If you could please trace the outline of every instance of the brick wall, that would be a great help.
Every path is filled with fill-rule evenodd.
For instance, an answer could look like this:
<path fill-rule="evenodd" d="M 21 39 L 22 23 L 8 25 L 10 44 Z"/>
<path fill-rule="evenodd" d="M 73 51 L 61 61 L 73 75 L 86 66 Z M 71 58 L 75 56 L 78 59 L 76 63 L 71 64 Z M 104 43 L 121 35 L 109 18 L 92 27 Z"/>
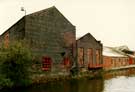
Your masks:
<path fill-rule="evenodd" d="M 124 66 L 128 66 L 129 64 L 129 58 L 127 57 L 117 57 L 107 56 L 103 56 L 104 69 L 118 68 Z"/>
<path fill-rule="evenodd" d="M 95 67 L 99 65 L 102 65 L 102 44 L 95 39 L 92 35 L 88 33 L 89 34 L 87 34 L 79 39 L 77 41 L 77 48 L 83 48 L 84 50 L 84 67 L 87 68 L 88 68 L 88 53 L 87 55 L 88 51 L 87 53 L 88 49 L 92 49 L 92 54 L 93 56 L 92 61 L 94 62 L 91 62 L 92 64 L 93 65 L 89 67 L 94 67 L 95 65 Z M 96 51 L 99 50 L 99 60 L 97 63 L 96 56 Z"/>
<path fill-rule="evenodd" d="M 42 63 L 42 57 L 50 57 L 52 61 L 51 67 L 52 67 L 51 71 L 60 71 L 63 63 L 63 60 L 66 60 L 71 62 L 71 66 L 74 61 L 75 55 L 76 57 L 75 48 L 75 43 L 76 39 L 75 35 L 75 26 L 73 26 L 58 10 L 54 7 L 53 7 L 37 12 L 36 12 L 26 16 L 21 19 L 6 31 L 1 35 L 0 40 L 1 40 L 0 44 L 2 45 L 2 43 L 9 44 L 7 43 L 11 44 L 15 41 L 23 40 L 26 46 L 27 45 L 32 51 L 34 56 L 33 58 L 35 61 L 35 59 L 39 61 L 36 68 L 36 71 L 41 71 Z M 8 33 L 9 39 L 4 39 L 7 33 Z M 34 65 L 33 65 L 34 67 L 36 66 Z M 69 59 L 64 59 L 67 58 Z M 68 70 L 70 69 L 66 69 Z"/>
<path fill-rule="evenodd" d="M 30 46 L 35 55 L 39 56 L 40 60 L 42 57 L 42 56 L 46 56 L 51 57 L 53 63 L 53 67 L 52 71 L 55 71 L 60 68 L 62 62 L 64 58 L 65 57 L 69 57 L 72 63 L 73 61 L 73 56 L 75 56 L 75 52 L 73 48 L 75 48 L 75 27 L 60 13 L 57 9 L 53 7 L 54 8 L 50 8 L 44 11 L 44 10 L 30 15 L 26 16 L 26 32 L 25 37 L 26 41 Z"/>
<path fill-rule="evenodd" d="M 112 67 L 112 58 L 107 56 L 103 56 L 103 68 L 106 69 L 111 69 Z"/>

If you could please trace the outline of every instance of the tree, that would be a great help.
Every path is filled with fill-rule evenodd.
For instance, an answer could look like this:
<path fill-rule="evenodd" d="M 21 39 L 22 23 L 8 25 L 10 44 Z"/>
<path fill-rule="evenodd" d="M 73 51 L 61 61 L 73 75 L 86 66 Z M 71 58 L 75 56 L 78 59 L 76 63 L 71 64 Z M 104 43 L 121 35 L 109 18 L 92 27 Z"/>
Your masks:
<path fill-rule="evenodd" d="M 30 77 L 29 79 L 30 71 L 31 63 L 32 59 L 31 61 L 31 56 L 32 56 L 28 48 L 27 48 L 20 43 L 16 43 L 7 48 L 1 48 L 0 55 L 0 75 L 4 77 L 0 78 L 0 81 L 3 81 L 3 79 L 5 84 L 5 81 L 12 82 L 10 83 L 9 83 L 11 87 L 11 83 L 14 86 L 24 86 L 29 84 L 30 82 Z M 4 85 L 7 86 L 9 85 Z"/>

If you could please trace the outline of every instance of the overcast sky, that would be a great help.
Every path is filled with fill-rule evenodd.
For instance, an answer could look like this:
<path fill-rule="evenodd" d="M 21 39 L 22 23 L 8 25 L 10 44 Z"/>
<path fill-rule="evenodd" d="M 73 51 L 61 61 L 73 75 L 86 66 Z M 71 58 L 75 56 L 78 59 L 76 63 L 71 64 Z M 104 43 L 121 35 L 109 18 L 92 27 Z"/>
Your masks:
<path fill-rule="evenodd" d="M 130 49 L 135 50 L 135 41 L 134 43 L 135 37 L 135 0 L 0 0 L 0 34 L 2 33 L 11 26 L 15 23 L 22 17 L 24 16 L 24 12 L 20 11 L 20 7 L 25 7 L 27 14 L 47 8 L 52 6 L 56 6 L 61 13 L 74 25 L 76 26 L 76 29 L 77 37 L 79 37 L 89 32 L 98 40 L 102 40 L 100 41 L 106 46 L 114 46 L 127 45 Z"/>

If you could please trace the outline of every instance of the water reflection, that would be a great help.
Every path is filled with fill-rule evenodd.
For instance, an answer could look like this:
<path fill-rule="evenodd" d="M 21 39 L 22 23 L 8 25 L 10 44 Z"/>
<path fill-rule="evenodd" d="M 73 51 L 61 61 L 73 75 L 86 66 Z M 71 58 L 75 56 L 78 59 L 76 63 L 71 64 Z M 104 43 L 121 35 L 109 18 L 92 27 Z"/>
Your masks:
<path fill-rule="evenodd" d="M 72 83 L 74 86 L 71 87 L 72 90 L 68 91 L 69 92 L 102 92 L 104 86 L 102 85 L 104 85 L 103 80 L 99 79 L 95 80 L 97 79 L 93 80 L 84 80 L 76 81 L 76 83 L 74 83 L 76 84 Z"/>
<path fill-rule="evenodd" d="M 122 77 L 118 77 L 107 80 L 105 80 L 104 91 L 102 92 L 135 92 L 135 87 L 134 89 L 135 85 L 135 77 L 131 77 L 121 76 Z"/>
<path fill-rule="evenodd" d="M 119 72 L 120 76 L 119 77 L 118 72 L 115 72 L 109 73 L 105 75 L 105 79 L 104 80 L 102 79 L 96 79 L 92 80 L 86 79 L 75 80 L 60 82 L 56 82 L 52 84 L 48 84 L 44 85 L 33 86 L 29 88 L 23 89 L 10 90 L 10 92 L 135 92 L 135 76 L 133 75 L 134 76 L 129 76 L 129 72 L 128 75 L 126 71 L 122 71 L 124 72 Z M 9 92 L 9 90 L 4 90 L 6 91 L 0 91 L 1 92 Z M 125 74 L 127 75 L 124 75 Z"/>
<path fill-rule="evenodd" d="M 67 82 L 62 82 L 54 84 L 42 85 L 33 87 L 29 89 L 21 91 L 22 92 L 102 92 L 103 88 L 103 80 L 99 79 L 95 80 L 74 80 Z"/>
<path fill-rule="evenodd" d="M 30 88 L 24 89 L 13 90 L 11 91 L 10 89 L 10 92 L 102 92 L 104 86 L 103 86 L 104 84 L 102 79 L 87 80 L 81 79 L 83 80 L 74 80 L 66 82 L 67 81 L 63 82 L 59 82 L 52 84 L 42 85 L 34 86 Z M 1 91 L 4 92 L 9 92 L 9 90 L 5 91 Z"/>

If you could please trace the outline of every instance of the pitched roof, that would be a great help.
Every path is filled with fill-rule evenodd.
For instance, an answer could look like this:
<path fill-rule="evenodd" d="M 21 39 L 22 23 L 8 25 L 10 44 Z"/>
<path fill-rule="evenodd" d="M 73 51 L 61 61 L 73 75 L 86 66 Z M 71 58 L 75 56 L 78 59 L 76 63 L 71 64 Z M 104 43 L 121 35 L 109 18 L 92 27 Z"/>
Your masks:
<path fill-rule="evenodd" d="M 104 46 L 103 49 L 103 55 L 105 56 L 118 57 L 128 57 L 123 53 L 121 53 L 117 51 L 112 47 L 110 47 Z"/>
<path fill-rule="evenodd" d="M 49 10 L 53 9 L 57 9 L 55 8 L 57 7 L 53 6 L 39 11 L 37 11 L 32 13 L 25 16 L 31 16 L 31 15 L 33 16 L 36 15 L 34 16 L 39 15 L 43 13 L 47 13 Z"/>
<path fill-rule="evenodd" d="M 123 46 L 113 47 L 113 49 L 119 53 L 121 53 L 133 58 L 135 58 L 134 51 L 131 50 L 127 47 L 129 46 L 124 45 Z"/>
<path fill-rule="evenodd" d="M 101 43 L 101 41 L 96 40 L 94 36 L 93 36 L 89 33 L 88 33 L 83 36 L 78 38 L 77 41 L 82 39 L 87 36 L 90 37 L 92 37 L 96 42 Z"/>
<path fill-rule="evenodd" d="M 1 36 L 4 34 L 10 29 L 23 19 L 25 19 L 25 17 L 30 16 L 38 16 L 44 13 L 45 14 L 49 11 L 53 9 L 57 10 L 63 17 L 63 18 L 67 19 L 65 20 L 68 21 L 71 25 L 75 26 L 61 13 L 55 6 L 54 6 L 47 8 L 33 13 L 29 14 L 25 16 L 24 16 L 20 19 L 14 24 L 5 31 L 0 35 Z"/>
<path fill-rule="evenodd" d="M 62 17 L 72 25 L 74 26 L 62 13 L 54 6 L 47 8 L 33 13 L 26 15 L 26 17 L 29 16 L 39 16 L 43 14 L 49 14 L 47 13 L 51 10 L 55 10 L 60 14 L 61 14 Z"/>
<path fill-rule="evenodd" d="M 25 19 L 25 16 L 24 16 L 20 19 L 10 27 L 5 31 L 1 34 L 0 33 L 0 37 L 3 35 L 9 30 L 13 27 L 18 23 L 24 19 Z"/>

